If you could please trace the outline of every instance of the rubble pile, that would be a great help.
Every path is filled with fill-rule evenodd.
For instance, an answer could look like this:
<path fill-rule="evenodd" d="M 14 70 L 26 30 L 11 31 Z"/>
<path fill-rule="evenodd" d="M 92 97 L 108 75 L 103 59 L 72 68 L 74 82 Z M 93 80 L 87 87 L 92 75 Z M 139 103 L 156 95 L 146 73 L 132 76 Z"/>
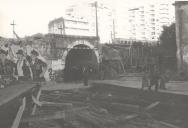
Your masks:
<path fill-rule="evenodd" d="M 24 120 L 29 120 L 30 124 L 30 128 L 62 128 L 60 127 L 67 128 L 126 128 L 124 127 L 131 128 L 173 128 L 161 122 L 156 120 L 150 115 L 149 111 L 157 106 L 158 106 L 159 102 L 155 102 L 148 104 L 148 102 L 138 101 L 134 98 L 127 97 L 123 97 L 119 95 L 115 92 L 103 92 L 97 91 L 90 89 L 72 89 L 74 90 L 58 91 L 60 90 L 54 91 L 43 91 L 40 100 L 44 105 L 37 109 L 36 115 L 32 115 L 34 116 Z"/>

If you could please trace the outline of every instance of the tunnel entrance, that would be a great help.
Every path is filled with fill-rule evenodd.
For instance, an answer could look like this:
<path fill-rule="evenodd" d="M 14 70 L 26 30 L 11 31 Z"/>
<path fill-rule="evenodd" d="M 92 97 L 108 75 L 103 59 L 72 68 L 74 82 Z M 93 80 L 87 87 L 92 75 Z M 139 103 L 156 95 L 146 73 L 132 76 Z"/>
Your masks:
<path fill-rule="evenodd" d="M 65 75 L 64 79 L 66 82 L 77 81 L 79 81 L 83 79 L 82 66 L 83 68 L 83 66 L 93 70 L 97 67 L 98 63 L 97 60 L 97 56 L 95 55 L 95 51 L 86 45 L 82 44 L 81 44 L 74 46 L 68 53 L 66 57 L 65 62 L 64 77 Z"/>

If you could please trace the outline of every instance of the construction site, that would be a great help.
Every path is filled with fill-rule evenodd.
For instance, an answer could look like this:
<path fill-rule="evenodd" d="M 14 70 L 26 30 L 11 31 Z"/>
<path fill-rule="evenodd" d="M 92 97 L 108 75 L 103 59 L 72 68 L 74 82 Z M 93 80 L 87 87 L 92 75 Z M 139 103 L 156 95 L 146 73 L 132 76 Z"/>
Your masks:
<path fill-rule="evenodd" d="M 149 66 L 145 65 L 151 65 L 151 62 L 146 60 L 156 57 L 160 48 L 157 43 L 154 45 L 150 45 L 145 42 L 127 42 L 109 45 L 111 44 L 100 45 L 99 49 L 96 48 L 98 47 L 97 38 L 93 37 L 81 37 L 71 36 L 49 35 L 29 37 L 26 41 L 26 43 L 35 42 L 30 46 L 38 48 L 42 56 L 48 57 L 49 69 L 53 70 L 47 73 L 50 76 L 48 81 L 44 83 L 28 82 L 15 82 L 0 90 L 1 116 L 0 126 L 16 128 L 68 128 L 110 128 L 121 128 L 125 127 L 130 128 L 187 128 L 187 116 L 186 112 L 188 107 L 187 100 L 188 96 L 187 80 L 181 80 L 182 77 L 176 74 L 172 70 L 168 75 L 168 81 L 165 90 L 160 88 L 156 91 L 154 86 L 149 90 L 147 88 L 142 88 L 144 70 L 149 70 Z M 89 67 L 91 71 L 88 75 L 88 86 L 84 86 L 83 80 L 83 76 L 81 68 L 83 66 Z M 161 69 L 169 70 L 173 69 L 174 65 L 172 65 L 173 58 L 170 62 L 162 61 L 161 65 L 165 67 Z M 56 70 L 58 67 L 56 59 L 59 58 L 66 61 L 59 66 L 64 68 L 64 70 Z M 15 42 L 14 48 L 21 47 L 19 43 Z M 157 63 L 159 61 L 155 58 L 153 63 Z M 167 69 L 165 66 L 171 64 Z M 66 43 L 67 42 L 74 42 L 72 43 Z M 64 43 L 58 43 L 63 41 Z"/>
<path fill-rule="evenodd" d="M 8 38 L 0 37 L 0 128 L 188 128 L 188 69 L 188 64 L 187 39 L 186 35 L 188 31 L 186 18 L 188 15 L 188 2 L 181 1 L 174 3 L 176 14 L 176 22 L 165 28 L 158 41 L 132 40 L 117 38 L 113 39 L 112 43 L 102 43 L 97 31 L 96 36 L 65 35 L 62 29 L 60 34 L 51 33 L 45 34 L 40 33 L 21 38 L 14 30 L 14 21 L 11 25 L 13 26 L 13 33 L 16 38 Z M 6 66 L 12 66 L 17 72 L 17 76 L 10 77 L 6 74 L 9 70 L 5 70 Z M 28 69 L 24 75 L 23 66 L 28 67 Z M 24 77 L 31 74 L 27 80 L 19 79 Z M 35 79 L 36 75 L 40 78 L 44 78 L 44 81 Z M 18 63 L 20 57 L 24 58 L 22 63 Z M 12 60 L 10 65 L 7 60 Z M 38 69 L 42 71 L 37 74 Z"/>

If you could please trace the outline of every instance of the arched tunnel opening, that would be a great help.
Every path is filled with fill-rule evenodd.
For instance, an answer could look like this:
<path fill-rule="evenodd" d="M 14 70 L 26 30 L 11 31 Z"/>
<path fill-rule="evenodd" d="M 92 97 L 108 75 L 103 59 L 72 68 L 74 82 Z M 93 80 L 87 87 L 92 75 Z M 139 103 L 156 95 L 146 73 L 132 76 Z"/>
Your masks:
<path fill-rule="evenodd" d="M 82 72 L 83 67 L 85 67 L 89 70 L 93 72 L 90 73 L 91 76 L 97 72 L 98 63 L 97 61 L 97 57 L 95 53 L 94 49 L 90 49 L 87 45 L 81 44 L 74 46 L 68 53 L 65 60 L 64 78 L 65 81 L 68 82 L 75 81 L 79 81 L 83 79 L 83 70 Z"/>

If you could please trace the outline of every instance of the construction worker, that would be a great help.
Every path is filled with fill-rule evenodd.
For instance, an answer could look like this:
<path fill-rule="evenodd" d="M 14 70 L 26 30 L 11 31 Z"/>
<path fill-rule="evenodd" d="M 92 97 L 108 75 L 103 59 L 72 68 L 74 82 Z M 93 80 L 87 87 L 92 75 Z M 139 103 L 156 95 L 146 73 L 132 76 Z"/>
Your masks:
<path fill-rule="evenodd" d="M 32 73 L 31 72 L 32 76 L 32 79 L 35 81 L 41 81 L 39 82 L 45 81 L 45 80 L 44 76 L 47 69 L 47 64 L 41 60 L 39 58 L 38 60 L 39 53 L 37 51 L 33 50 L 31 52 L 31 56 L 30 65 Z"/>
<path fill-rule="evenodd" d="M 30 70 L 31 72 L 30 68 L 29 63 L 26 59 L 24 55 L 24 54 L 23 50 L 18 50 L 16 54 L 17 54 L 17 60 L 18 58 L 17 63 L 17 72 L 18 80 L 25 81 L 32 79 L 31 78 L 31 74 Z"/>
<path fill-rule="evenodd" d="M 15 80 L 15 74 L 16 68 L 16 64 L 11 61 L 12 60 L 7 59 L 7 52 L 5 50 L 1 49 L 0 50 L 0 79 L 6 83 L 2 83 L 8 85 L 11 81 Z"/>
<path fill-rule="evenodd" d="M 83 80 L 84 86 L 88 86 L 88 75 L 89 75 L 87 67 L 84 66 L 82 69 L 83 75 Z"/>
<path fill-rule="evenodd" d="M 155 91 L 158 91 L 160 79 L 160 73 L 158 68 L 157 65 L 154 65 L 150 72 L 150 83 L 149 90 L 151 90 L 151 87 L 154 86 L 155 86 Z"/>
<path fill-rule="evenodd" d="M 161 73 L 160 80 L 160 89 L 162 89 L 166 90 L 166 84 L 170 79 L 170 71 L 166 70 L 168 71 L 163 71 L 165 72 Z"/>
<path fill-rule="evenodd" d="M 142 85 L 141 90 L 144 90 L 145 86 L 147 88 L 149 88 L 150 82 L 150 77 L 148 72 L 146 71 L 145 71 L 143 76 L 142 77 Z"/>

